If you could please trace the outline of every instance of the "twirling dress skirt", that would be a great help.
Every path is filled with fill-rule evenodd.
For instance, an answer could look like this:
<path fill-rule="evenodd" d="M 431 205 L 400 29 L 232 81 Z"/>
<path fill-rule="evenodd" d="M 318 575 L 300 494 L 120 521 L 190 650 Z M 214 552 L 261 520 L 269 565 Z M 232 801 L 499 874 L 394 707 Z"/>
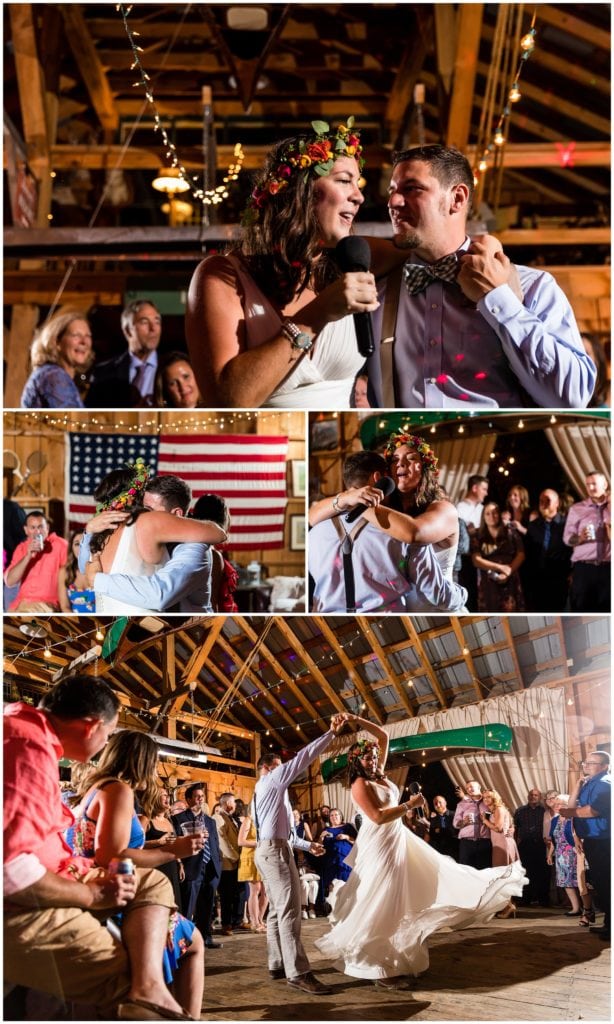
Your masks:
<path fill-rule="evenodd" d="M 371 979 L 420 974 L 429 967 L 428 936 L 439 929 L 459 929 L 485 923 L 506 905 L 511 896 L 519 896 L 527 880 L 520 860 L 504 867 L 479 870 L 458 864 L 449 857 L 443 856 L 404 827 L 400 819 L 378 826 L 365 816 L 356 843 L 348 859 L 353 868 L 347 883 L 337 883 L 329 900 L 333 907 L 330 917 L 331 931 L 314 943 L 325 956 L 334 960 L 336 968 L 353 977 Z M 390 800 L 382 793 L 383 803 L 392 804 L 398 802 L 398 792 L 392 782 L 377 784 L 377 790 L 388 789 Z"/>

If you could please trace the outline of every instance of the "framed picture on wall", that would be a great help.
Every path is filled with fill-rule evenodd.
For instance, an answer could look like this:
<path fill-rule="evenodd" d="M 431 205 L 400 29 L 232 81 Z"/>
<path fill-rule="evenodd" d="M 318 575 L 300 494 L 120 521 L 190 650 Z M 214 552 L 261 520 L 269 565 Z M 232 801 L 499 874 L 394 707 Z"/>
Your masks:
<path fill-rule="evenodd" d="M 298 498 L 306 496 L 306 460 L 293 460 L 291 463 L 291 471 L 292 497 Z"/>
<path fill-rule="evenodd" d="M 311 447 L 313 451 L 333 450 L 339 447 L 340 435 L 338 418 L 329 418 L 315 421 L 311 423 Z"/>
<path fill-rule="evenodd" d="M 290 516 L 290 550 L 305 550 L 306 528 L 306 520 L 304 515 L 295 514 Z"/>

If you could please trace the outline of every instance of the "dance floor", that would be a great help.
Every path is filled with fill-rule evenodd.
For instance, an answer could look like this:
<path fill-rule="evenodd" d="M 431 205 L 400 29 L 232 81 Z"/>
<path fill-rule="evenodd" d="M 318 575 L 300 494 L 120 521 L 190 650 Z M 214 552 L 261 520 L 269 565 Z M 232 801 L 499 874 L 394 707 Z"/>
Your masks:
<path fill-rule="evenodd" d="M 313 997 L 291 990 L 284 981 L 269 981 L 266 966 L 266 941 L 264 936 L 243 932 L 224 938 L 224 949 L 207 951 L 203 1020 L 403 1021 L 407 1020 L 450 1021 L 610 1021 L 610 946 L 557 911 L 521 908 L 516 919 L 494 921 L 489 926 L 439 934 L 432 939 L 430 968 L 407 991 L 392 993 L 336 972 L 312 944 L 329 927 L 324 919 L 303 922 L 303 940 L 316 976 L 334 989 L 331 996 Z"/>

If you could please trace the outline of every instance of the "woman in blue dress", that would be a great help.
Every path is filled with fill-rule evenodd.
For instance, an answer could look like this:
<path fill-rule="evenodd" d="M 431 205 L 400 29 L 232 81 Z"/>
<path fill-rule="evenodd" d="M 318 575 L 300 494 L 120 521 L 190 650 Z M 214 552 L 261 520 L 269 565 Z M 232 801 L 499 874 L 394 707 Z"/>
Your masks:
<path fill-rule="evenodd" d="M 319 840 L 325 848 L 322 878 L 324 895 L 327 895 L 334 879 L 346 882 L 351 872 L 351 867 L 344 862 L 351 850 L 356 839 L 357 833 L 353 825 L 343 822 L 343 818 L 339 809 L 333 807 L 330 812 L 330 824 L 320 835 Z"/>
<path fill-rule="evenodd" d="M 83 531 L 78 530 L 71 533 L 66 564 L 60 569 L 58 580 L 59 591 L 58 595 L 61 611 L 79 614 L 95 613 L 95 592 L 88 587 L 86 577 L 79 571 L 78 564 L 79 551 L 83 536 Z"/>
<path fill-rule="evenodd" d="M 563 818 L 559 813 L 560 807 L 568 807 L 569 797 L 565 794 L 559 794 L 554 802 L 553 807 L 554 814 L 551 821 L 547 852 L 547 863 L 551 865 L 554 857 L 557 887 L 564 888 L 570 902 L 572 909 L 566 912 L 566 916 L 574 917 L 582 915 L 582 908 L 578 888 L 576 839 L 570 819 Z"/>
<path fill-rule="evenodd" d="M 75 381 L 77 374 L 84 377 L 94 361 L 91 332 L 85 314 L 78 310 L 63 308 L 45 322 L 37 332 L 31 346 L 30 358 L 32 371 L 25 384 L 21 397 L 21 406 L 27 408 L 83 408 L 83 402 Z"/>
<path fill-rule="evenodd" d="M 76 800 L 80 801 L 74 810 L 75 821 L 64 836 L 76 855 L 93 858 L 98 866 L 106 868 L 112 859 L 130 857 L 139 868 L 156 868 L 164 864 L 197 854 L 205 846 L 202 834 L 179 837 L 156 848 L 143 849 L 145 834 L 135 811 L 135 792 L 145 813 L 149 818 L 158 793 L 156 770 L 158 750 L 156 742 L 144 733 L 131 730 L 122 730 L 111 737 L 98 762 L 86 775 L 79 789 Z M 164 976 L 178 1002 L 194 1019 L 200 1019 L 204 978 L 204 940 L 194 924 L 175 911 L 171 914 L 166 948 L 164 954 Z"/>

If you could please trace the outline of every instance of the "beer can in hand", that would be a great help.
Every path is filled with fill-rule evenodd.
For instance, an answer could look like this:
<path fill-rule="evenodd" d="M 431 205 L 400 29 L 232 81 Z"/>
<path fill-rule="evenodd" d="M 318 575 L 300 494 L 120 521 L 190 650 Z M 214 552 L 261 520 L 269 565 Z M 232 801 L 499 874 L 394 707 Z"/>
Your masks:
<path fill-rule="evenodd" d="M 110 874 L 132 875 L 135 874 L 135 866 L 134 861 L 130 858 L 114 858 L 109 861 L 108 870 Z"/>

